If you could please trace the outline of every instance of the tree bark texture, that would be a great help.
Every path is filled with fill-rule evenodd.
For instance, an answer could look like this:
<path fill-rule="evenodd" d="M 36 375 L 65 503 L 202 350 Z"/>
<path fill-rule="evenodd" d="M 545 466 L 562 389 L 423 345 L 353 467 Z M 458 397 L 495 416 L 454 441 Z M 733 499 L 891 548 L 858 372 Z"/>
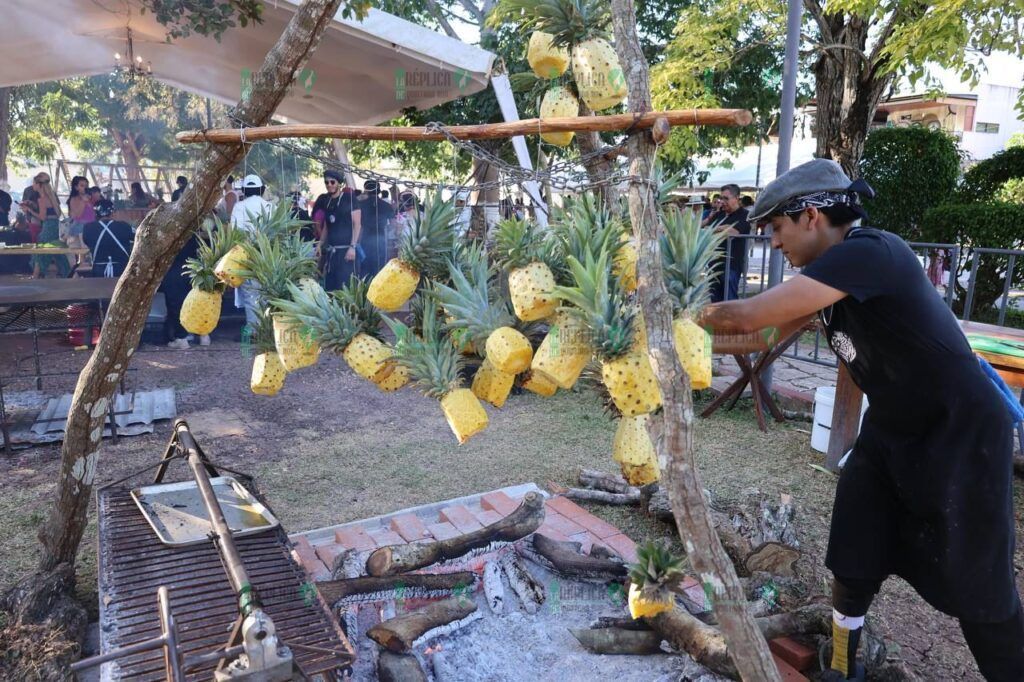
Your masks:
<path fill-rule="evenodd" d="M 868 55 L 867 46 L 869 31 L 878 29 L 869 20 L 843 13 L 824 14 L 824 3 L 817 0 L 804 0 L 805 7 L 816 22 L 820 37 L 819 55 L 813 67 L 816 80 L 816 157 L 834 159 L 851 178 L 859 177 L 858 166 L 870 126 L 882 97 L 893 83 L 895 75 L 881 72 L 885 65 L 878 48 L 891 33 L 893 22 L 889 22 L 877 35 L 871 35 L 877 46 Z"/>
<path fill-rule="evenodd" d="M 607 159 L 602 154 L 585 161 L 584 165 L 591 182 L 596 182 L 611 175 L 615 168 L 614 160 Z M 599 133 L 594 131 L 582 131 L 576 134 L 577 146 L 581 155 L 585 157 L 605 147 Z M 620 211 L 618 187 L 613 184 L 609 184 L 599 188 L 606 208 L 616 214 Z M 594 114 L 580 98 L 579 103 L 579 116 L 591 116 Z"/>
<path fill-rule="evenodd" d="M 210 210 L 219 196 L 220 184 L 245 153 L 240 143 L 209 146 L 200 153 L 196 173 L 180 201 L 162 205 L 147 215 L 139 226 L 129 262 L 115 289 L 97 345 L 79 377 L 70 407 L 54 504 L 39 537 L 43 545 L 40 568 L 46 571 L 65 561 L 73 565 L 86 525 L 88 504 L 96 473 L 104 420 L 111 397 L 138 344 L 153 295 L 174 258 L 197 227 L 201 216 Z M 252 93 L 235 107 L 238 117 L 256 126 L 267 123 L 291 85 L 295 76 L 318 45 L 321 36 L 337 11 L 342 0 L 307 0 L 298 9 L 254 76 Z"/>
<path fill-rule="evenodd" d="M 690 560 L 702 583 L 710 587 L 712 603 L 736 668 L 744 680 L 777 681 L 780 677 L 766 642 L 746 607 L 746 599 L 732 563 L 719 540 L 708 508 L 703 497 L 703 489 L 695 463 L 693 444 L 693 409 L 690 379 L 683 369 L 675 351 L 672 329 L 672 308 L 662 275 L 658 241 L 659 222 L 658 205 L 651 182 L 656 147 L 646 132 L 633 132 L 628 140 L 631 179 L 628 190 L 628 204 L 634 232 L 639 240 L 639 296 L 645 320 L 651 362 L 662 394 L 663 410 L 659 437 L 656 442 L 659 465 L 668 488 L 677 526 Z M 616 50 L 627 84 L 629 109 L 633 114 L 651 111 L 648 67 L 639 43 L 633 0 L 611 0 L 611 10 Z"/>
<path fill-rule="evenodd" d="M 13 87 L 2 87 L 0 90 L 0 181 L 8 181 L 8 170 L 7 161 L 9 153 L 10 137 L 10 105 Z"/>

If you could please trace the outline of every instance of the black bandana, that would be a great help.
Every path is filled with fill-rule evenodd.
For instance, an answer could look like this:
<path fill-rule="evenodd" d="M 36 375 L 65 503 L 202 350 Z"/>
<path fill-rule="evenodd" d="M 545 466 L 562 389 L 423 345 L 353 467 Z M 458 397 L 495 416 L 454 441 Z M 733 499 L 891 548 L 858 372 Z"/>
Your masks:
<path fill-rule="evenodd" d="M 806 195 L 794 197 L 779 205 L 773 213 L 782 214 L 798 213 L 808 208 L 823 208 L 839 204 L 843 205 L 858 204 L 856 193 L 846 192 L 823 191 Z"/>

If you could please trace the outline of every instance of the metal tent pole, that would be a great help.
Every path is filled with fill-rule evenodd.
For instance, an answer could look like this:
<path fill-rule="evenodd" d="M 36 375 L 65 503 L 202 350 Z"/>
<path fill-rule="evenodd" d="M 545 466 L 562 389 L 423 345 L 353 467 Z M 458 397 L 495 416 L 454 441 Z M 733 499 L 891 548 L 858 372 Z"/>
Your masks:
<path fill-rule="evenodd" d="M 801 0 L 788 0 L 787 17 L 787 34 L 785 52 L 779 132 L 779 145 L 776 170 L 776 177 L 789 170 L 794 126 L 796 87 L 802 6 Z M 770 249 L 768 287 L 774 286 L 782 282 L 784 261 L 781 251 Z M 772 368 L 770 364 L 762 374 L 762 383 L 770 392 L 772 385 Z M 767 230 L 770 235 L 770 225 Z"/>

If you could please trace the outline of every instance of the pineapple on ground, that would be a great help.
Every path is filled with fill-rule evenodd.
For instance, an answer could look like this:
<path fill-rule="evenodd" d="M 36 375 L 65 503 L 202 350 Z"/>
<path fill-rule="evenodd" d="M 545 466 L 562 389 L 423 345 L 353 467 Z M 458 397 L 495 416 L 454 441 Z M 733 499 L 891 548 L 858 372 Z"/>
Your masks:
<path fill-rule="evenodd" d="M 659 469 L 653 444 L 647 429 L 649 416 L 645 414 L 633 417 L 621 416 L 614 436 L 612 452 L 613 459 L 620 464 L 624 478 L 633 486 L 643 486 L 659 480 Z"/>
<path fill-rule="evenodd" d="M 263 311 L 259 311 L 257 324 L 255 329 L 248 337 L 250 346 L 256 353 L 254 360 L 250 381 L 250 389 L 255 394 L 269 396 L 275 396 L 283 386 L 287 372 L 280 360 L 276 349 L 272 321 L 269 315 Z"/>
<path fill-rule="evenodd" d="M 463 358 L 445 336 L 437 320 L 436 304 L 431 300 L 425 303 L 421 337 L 414 335 L 408 327 L 400 322 L 385 318 L 397 338 L 395 349 L 397 361 L 407 368 L 414 383 L 428 396 L 439 400 L 447 421 L 460 444 L 488 426 L 487 414 L 476 395 L 472 391 L 461 386 L 460 374 Z"/>
<path fill-rule="evenodd" d="M 571 255 L 567 260 L 574 279 L 574 286 L 560 286 L 554 291 L 573 306 L 569 310 L 579 318 L 587 328 L 594 352 L 601 361 L 602 379 L 615 405 L 624 416 L 635 416 L 651 412 L 661 405 L 660 391 L 649 360 L 646 347 L 637 343 L 635 309 L 627 304 L 617 278 L 611 275 L 607 251 L 596 257 L 589 253 L 584 264 Z"/>
<path fill-rule="evenodd" d="M 534 31 L 530 37 L 527 50 L 527 60 L 531 68 L 538 78 L 547 79 L 553 79 L 559 77 L 568 69 L 569 57 L 569 51 L 564 47 L 554 47 L 552 43 L 553 35 L 541 31 Z"/>
<path fill-rule="evenodd" d="M 317 346 L 340 355 L 354 372 L 386 391 L 396 390 L 408 382 L 408 372 L 393 362 L 394 351 L 376 336 L 380 334 L 380 329 L 369 329 L 353 312 L 351 307 L 345 303 L 343 296 L 329 294 L 318 285 L 305 287 L 290 285 L 288 298 L 272 300 L 272 304 L 279 310 L 279 315 L 287 321 L 308 330 L 312 340 Z"/>
<path fill-rule="evenodd" d="M 630 588 L 628 594 L 628 606 L 631 617 L 635 619 L 653 616 L 672 609 L 675 605 L 675 600 L 669 586 L 682 575 L 683 559 L 672 554 L 667 547 L 658 542 L 648 541 L 637 547 L 637 561 L 629 565 Z"/>
<path fill-rule="evenodd" d="M 555 85 L 548 89 L 542 97 L 539 114 L 540 120 L 577 116 L 579 112 L 579 102 L 568 88 L 562 85 Z M 563 132 L 543 132 L 539 135 L 543 140 L 557 146 L 565 147 L 570 144 L 575 134 L 572 130 Z"/>
<path fill-rule="evenodd" d="M 514 328 L 515 318 L 506 301 L 499 296 L 491 281 L 489 267 L 481 252 L 470 252 L 462 267 L 466 269 L 467 273 L 454 263 L 449 263 L 450 287 L 435 281 L 432 293 L 443 307 L 446 314 L 452 318 L 449 329 L 464 329 L 476 349 L 484 349 L 484 356 L 495 369 L 513 376 L 529 368 L 533 355 L 533 349 L 528 339 L 518 330 Z"/>
<path fill-rule="evenodd" d="M 662 214 L 665 232 L 659 239 L 666 285 L 676 311 L 673 326 L 674 343 L 681 363 L 690 378 L 692 389 L 710 388 L 712 377 L 712 359 L 711 336 L 693 321 L 710 299 L 710 290 L 715 274 L 710 266 L 726 236 L 709 229 L 700 227 L 699 219 L 693 211 L 668 208 Z"/>
<path fill-rule="evenodd" d="M 439 192 L 427 199 L 425 209 L 416 220 L 415 225 L 402 236 L 398 257 L 392 259 L 374 276 L 367 293 L 368 300 L 380 310 L 392 312 L 401 308 L 414 295 L 421 275 L 432 277 L 445 277 L 446 264 L 452 253 L 454 233 L 451 227 L 456 218 L 454 203 L 443 199 Z"/>
<path fill-rule="evenodd" d="M 211 334 L 219 321 L 224 285 L 215 274 L 216 265 L 235 245 L 238 235 L 237 231 L 218 223 L 217 229 L 206 229 L 206 236 L 198 240 L 197 257 L 189 259 L 183 267 L 192 279 L 192 288 L 183 302 L 179 316 L 180 324 L 190 333 L 200 335 Z"/>
<path fill-rule="evenodd" d="M 516 316 L 522 321 L 535 321 L 550 317 L 558 307 L 558 299 L 551 293 L 556 284 L 553 272 L 544 260 L 548 245 L 534 223 L 525 220 L 509 219 L 499 223 L 495 240 L 494 256 L 497 263 L 508 271 L 510 297 Z"/>

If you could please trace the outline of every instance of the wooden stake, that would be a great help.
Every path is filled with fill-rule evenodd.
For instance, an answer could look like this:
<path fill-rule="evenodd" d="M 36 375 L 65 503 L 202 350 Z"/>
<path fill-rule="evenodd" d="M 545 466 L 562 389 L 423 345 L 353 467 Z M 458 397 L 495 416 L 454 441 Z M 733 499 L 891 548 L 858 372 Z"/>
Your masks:
<path fill-rule="evenodd" d="M 544 119 L 526 119 L 512 122 L 447 127 L 449 133 L 461 140 L 495 139 L 549 132 L 595 132 L 651 129 L 660 119 L 659 130 L 664 133 L 664 126 L 745 126 L 752 122 L 750 111 L 739 109 L 691 109 L 616 115 L 563 117 Z M 393 141 L 443 141 L 447 138 L 440 132 L 431 131 L 422 126 L 395 127 L 318 124 L 290 124 L 244 128 L 230 128 L 179 132 L 175 139 L 180 143 L 209 143 L 222 144 L 286 138 L 325 138 Z"/>

